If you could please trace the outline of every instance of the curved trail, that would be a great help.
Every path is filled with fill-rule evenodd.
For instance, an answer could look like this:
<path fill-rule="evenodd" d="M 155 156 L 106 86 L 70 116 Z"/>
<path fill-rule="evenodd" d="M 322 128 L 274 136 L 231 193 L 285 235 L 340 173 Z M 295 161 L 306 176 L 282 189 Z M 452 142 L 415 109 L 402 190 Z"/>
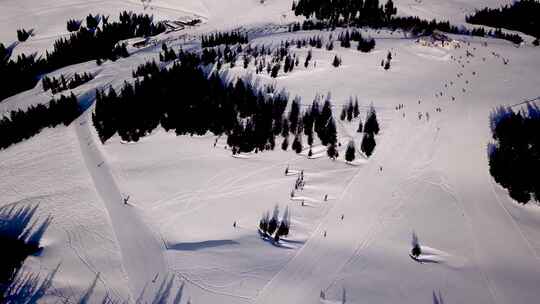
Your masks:
<path fill-rule="evenodd" d="M 168 273 L 163 253 L 165 249 L 163 244 L 142 220 L 135 206 L 123 204 L 123 197 L 114 178 L 110 168 L 105 159 L 95 138 L 90 129 L 88 110 L 74 122 L 76 134 L 80 144 L 81 152 L 96 189 L 106 207 L 120 250 L 124 270 L 127 274 L 131 295 L 131 300 L 136 302 L 149 303 L 158 296 L 159 290 L 162 280 L 166 278 Z"/>

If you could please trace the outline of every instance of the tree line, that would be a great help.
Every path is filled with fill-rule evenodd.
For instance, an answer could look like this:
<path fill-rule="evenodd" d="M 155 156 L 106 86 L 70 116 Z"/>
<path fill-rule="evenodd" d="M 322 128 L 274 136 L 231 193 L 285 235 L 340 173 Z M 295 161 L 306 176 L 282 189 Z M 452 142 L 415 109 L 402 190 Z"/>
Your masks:
<path fill-rule="evenodd" d="M 93 79 L 95 77 L 90 73 L 85 72 L 81 74 L 75 73 L 70 79 L 66 80 L 66 77 L 62 74 L 59 78 L 53 77 L 44 76 L 42 80 L 42 87 L 44 91 L 50 90 L 54 94 L 64 91 L 68 89 L 73 89 Z"/>
<path fill-rule="evenodd" d="M 494 110 L 490 116 L 490 125 L 492 133 L 493 142 L 488 145 L 489 166 L 490 174 L 494 177 L 495 181 L 508 190 L 510 196 L 518 202 L 525 204 L 533 199 L 540 203 L 540 108 L 533 103 L 529 103 L 526 110 L 521 110 L 516 113 L 512 108 L 506 107 L 500 107 Z"/>
<path fill-rule="evenodd" d="M 483 25 L 498 28 L 504 28 L 512 30 L 520 31 L 526 34 L 536 37 L 536 42 L 540 37 L 540 2 L 535 0 L 523 0 L 519 1 L 515 1 L 510 5 L 506 5 L 499 8 L 492 9 L 487 7 L 481 10 L 476 11 L 474 14 L 466 16 L 466 21 L 469 23 Z"/>
<path fill-rule="evenodd" d="M 81 111 L 77 99 L 73 94 L 66 96 L 62 95 L 57 99 L 51 99 L 47 105 L 42 104 L 32 105 L 26 111 L 21 110 L 13 111 L 3 117 L 0 121 L 0 149 L 4 149 L 14 144 L 32 137 L 40 132 L 43 128 L 50 127 L 55 127 L 60 124 L 68 125 L 80 115 Z"/>
<path fill-rule="evenodd" d="M 388 0 L 384 5 L 380 4 L 378 0 L 339 0 L 330 2 L 326 0 L 294 0 L 292 8 L 296 15 L 301 15 L 309 18 L 302 23 L 293 24 L 289 28 L 290 31 L 304 30 L 319 30 L 338 27 L 337 26 L 347 27 L 352 26 L 368 26 L 374 28 L 380 28 L 401 29 L 406 31 L 410 31 L 414 34 L 430 34 L 437 30 L 455 34 L 466 35 L 483 36 L 487 35 L 497 38 L 508 40 L 514 43 L 520 43 L 524 40 L 518 34 L 508 34 L 501 31 L 500 29 L 487 31 L 482 28 L 477 28 L 470 30 L 452 25 L 447 21 L 438 21 L 434 19 L 430 21 L 421 19 L 417 17 L 396 17 L 397 9 L 392 0 Z M 311 20 L 314 16 L 317 20 Z M 529 16 L 536 16 L 533 13 Z"/>
<path fill-rule="evenodd" d="M 223 44 L 227 45 L 231 45 L 239 43 L 240 44 L 245 44 L 248 42 L 248 38 L 247 33 L 242 33 L 239 31 L 233 31 L 231 32 L 218 32 L 206 35 L 201 35 L 201 45 L 203 48 L 207 47 L 211 47 Z"/>
<path fill-rule="evenodd" d="M 139 36 L 153 36 L 166 30 L 165 26 L 161 23 L 154 23 L 152 16 L 145 14 L 137 14 L 125 11 L 120 14 L 118 22 L 109 22 L 107 17 L 97 17 L 90 15 L 87 19 L 88 27 L 81 27 L 75 32 L 71 33 L 69 37 L 57 39 L 54 43 L 52 51 L 47 51 L 45 56 L 27 55 L 21 54 L 15 59 L 10 59 L 11 52 L 0 42 L 0 82 L 4 85 L 0 93 L 0 100 L 25 90 L 33 88 L 39 80 L 39 76 L 66 66 L 87 61 L 107 59 L 113 60 L 129 56 L 125 43 L 118 45 L 118 41 Z M 71 19 L 68 23 L 73 22 Z"/>
<path fill-rule="evenodd" d="M 288 103 L 288 95 L 285 91 L 277 92 L 274 87 L 257 88 L 239 78 L 236 82 L 224 83 L 216 70 L 207 76 L 201 67 L 205 65 L 201 55 L 180 50 L 176 52 L 164 47 L 168 52 L 172 52 L 178 58 L 170 68 L 159 69 L 155 63 L 146 63 L 137 68 L 133 75 L 138 77 L 132 82 L 126 82 L 118 91 L 113 88 L 97 90 L 95 111 L 93 115 L 93 122 L 103 143 L 116 134 L 124 141 L 137 141 L 160 125 L 167 131 L 174 130 L 177 135 L 202 135 L 208 132 L 218 135 L 225 134 L 233 154 L 243 152 L 260 151 L 274 149 L 276 145 L 276 136 L 283 136 L 281 147 L 286 151 L 289 147 L 289 135 L 293 134 L 295 141 L 293 149 L 299 154 L 303 149 L 302 133 L 307 136 L 308 145 L 313 145 L 315 133 L 325 146 L 337 144 L 337 128 L 333 117 L 330 96 L 328 96 L 321 108 L 319 96 L 314 100 L 310 108 L 302 114 L 300 98 L 294 98 L 289 113 L 285 113 Z"/>

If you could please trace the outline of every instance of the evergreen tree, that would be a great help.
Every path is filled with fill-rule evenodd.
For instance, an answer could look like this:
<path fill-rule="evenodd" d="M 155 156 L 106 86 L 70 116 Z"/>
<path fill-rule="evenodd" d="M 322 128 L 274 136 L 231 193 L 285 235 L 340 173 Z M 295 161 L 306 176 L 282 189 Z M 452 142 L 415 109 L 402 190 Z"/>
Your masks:
<path fill-rule="evenodd" d="M 354 118 L 357 118 L 358 117 L 360 112 L 359 108 L 358 97 L 355 97 L 354 107 L 353 110 Z"/>
<path fill-rule="evenodd" d="M 345 155 L 345 158 L 347 162 L 351 162 L 354 161 L 356 152 L 355 147 L 354 141 L 352 140 L 348 143 Z"/>
<path fill-rule="evenodd" d="M 290 225 L 290 216 L 289 209 L 290 208 L 286 207 L 278 228 L 276 232 L 275 241 L 279 241 L 280 237 L 289 235 Z"/>
<path fill-rule="evenodd" d="M 268 231 L 268 228 L 270 219 L 269 218 L 269 214 L 267 210 L 262 216 L 259 223 L 259 228 L 265 235 Z"/>
<path fill-rule="evenodd" d="M 361 149 L 367 157 L 371 156 L 375 148 L 376 144 L 373 134 L 369 132 L 365 132 L 362 141 L 361 145 Z"/>
<path fill-rule="evenodd" d="M 297 97 L 295 97 L 291 105 L 291 108 L 289 114 L 290 130 L 291 128 L 292 132 L 296 132 L 298 128 L 298 124 L 301 104 L 300 103 L 300 99 L 297 95 Z"/>
<path fill-rule="evenodd" d="M 354 112 L 354 108 L 352 100 L 352 97 L 351 97 L 347 106 L 347 121 L 352 121 Z"/>
<path fill-rule="evenodd" d="M 341 65 L 341 59 L 336 55 L 335 55 L 332 65 L 337 68 L 338 67 Z"/>
<path fill-rule="evenodd" d="M 379 126 L 375 109 L 372 104 L 369 111 L 367 115 L 366 120 L 364 127 L 364 132 L 368 133 L 377 134 L 379 133 Z"/>
<path fill-rule="evenodd" d="M 292 148 L 297 154 L 301 153 L 303 149 L 302 140 L 302 133 L 298 132 L 295 136 L 292 146 Z"/>
<path fill-rule="evenodd" d="M 335 160 L 339 155 L 335 144 L 330 144 L 327 149 L 327 154 L 330 159 Z"/>
<path fill-rule="evenodd" d="M 281 147 L 283 151 L 287 151 L 289 144 L 288 140 L 288 136 L 286 136 L 283 141 Z"/>
<path fill-rule="evenodd" d="M 278 227 L 279 207 L 276 205 L 275 205 L 272 216 L 268 223 L 268 227 L 267 231 L 269 235 L 273 235 L 276 230 Z"/>
<path fill-rule="evenodd" d="M 363 126 L 362 121 L 363 120 L 359 119 L 359 124 L 357 130 L 358 134 L 359 133 L 363 132 Z"/>

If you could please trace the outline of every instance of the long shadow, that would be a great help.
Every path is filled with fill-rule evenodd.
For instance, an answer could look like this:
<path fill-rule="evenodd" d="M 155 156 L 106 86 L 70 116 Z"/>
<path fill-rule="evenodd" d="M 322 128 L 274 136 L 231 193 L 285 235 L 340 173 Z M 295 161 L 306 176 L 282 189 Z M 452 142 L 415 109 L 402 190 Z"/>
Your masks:
<path fill-rule="evenodd" d="M 15 279 L 8 284 L 6 284 L 2 294 L 0 294 L 0 303 L 9 304 L 32 304 L 37 303 L 39 299 L 46 295 L 47 290 L 51 287 L 54 278 L 59 269 L 60 264 L 41 281 L 40 276 L 41 275 L 27 272 L 17 275 Z"/>
<path fill-rule="evenodd" d="M 15 206 L 0 208 L 0 243 L 2 247 L 8 249 L 2 251 L 2 261 L 0 264 L 0 303 L 7 302 L 6 297 L 13 297 L 15 292 L 22 292 L 21 297 L 36 291 L 39 281 L 39 276 L 32 274 L 26 274 L 18 276 L 21 267 L 25 259 L 30 255 L 39 253 L 41 249 L 39 245 L 41 239 L 52 221 L 52 217 L 49 216 L 41 222 L 37 219 L 33 220 L 38 207 L 38 205 L 32 206 L 15 207 Z"/>
<path fill-rule="evenodd" d="M 194 251 L 211 248 L 223 246 L 234 245 L 238 245 L 239 243 L 233 240 L 208 240 L 210 241 L 194 242 L 189 242 L 173 244 L 167 244 L 167 249 L 173 250 L 186 251 Z"/>

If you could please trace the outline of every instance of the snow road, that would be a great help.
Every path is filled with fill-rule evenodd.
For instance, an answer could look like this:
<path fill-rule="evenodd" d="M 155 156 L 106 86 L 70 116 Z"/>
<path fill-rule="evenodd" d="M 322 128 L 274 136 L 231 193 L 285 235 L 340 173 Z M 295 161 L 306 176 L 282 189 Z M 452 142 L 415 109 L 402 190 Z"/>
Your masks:
<path fill-rule="evenodd" d="M 97 139 L 90 129 L 91 128 L 89 110 L 74 122 L 83 157 L 96 189 L 105 204 L 121 253 L 124 270 L 128 277 L 132 299 L 146 304 L 156 297 L 161 283 L 167 276 L 167 268 L 163 253 L 165 249 L 164 245 L 141 219 L 136 206 L 129 204 L 124 204 L 124 196 L 119 189 L 112 172 L 101 151 Z"/>

